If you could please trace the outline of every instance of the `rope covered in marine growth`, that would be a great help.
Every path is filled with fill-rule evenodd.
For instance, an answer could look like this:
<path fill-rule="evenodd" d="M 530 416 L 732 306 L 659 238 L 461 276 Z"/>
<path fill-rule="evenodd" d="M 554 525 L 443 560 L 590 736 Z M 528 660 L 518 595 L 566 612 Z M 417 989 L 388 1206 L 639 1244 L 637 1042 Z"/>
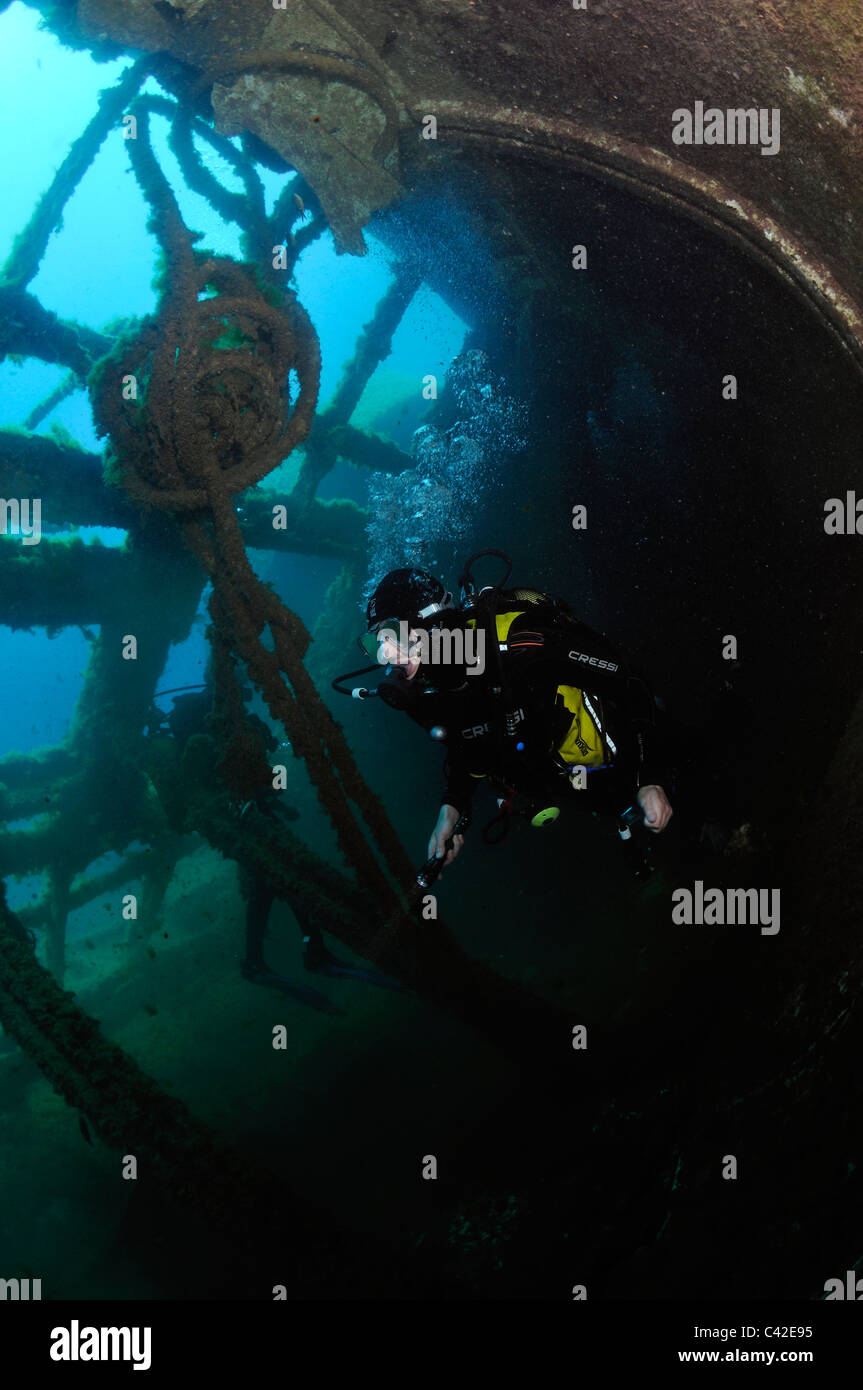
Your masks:
<path fill-rule="evenodd" d="M 317 402 L 320 377 L 320 350 L 312 323 L 295 299 L 274 305 L 275 294 L 260 284 L 253 267 L 195 251 L 171 190 L 150 148 L 147 105 L 136 105 L 138 136 L 130 151 L 138 180 L 152 208 L 151 224 L 167 257 L 160 311 L 101 363 L 89 380 L 99 433 L 110 435 L 113 451 L 108 473 L 140 506 L 174 514 L 186 541 L 212 582 L 211 615 L 261 692 L 272 715 L 283 724 L 297 756 L 304 759 L 317 794 L 334 827 L 341 852 L 383 914 L 407 922 L 395 884 L 410 881 L 414 871 L 379 799 L 367 788 L 345 738 L 302 664 L 311 637 L 299 619 L 255 573 L 246 552 L 232 496 L 259 482 L 308 436 Z M 390 877 L 380 867 L 348 800 L 355 801 L 385 861 Z M 135 379 L 137 399 L 128 399 L 120 384 Z M 294 373 L 300 389 L 292 405 L 287 383 Z"/>
<path fill-rule="evenodd" d="M 241 1253 L 253 1242 L 255 1223 L 263 1214 L 260 1196 L 269 1184 L 271 1196 L 277 1189 L 269 1174 L 224 1145 L 175 1098 L 169 1096 L 118 1046 L 104 1037 L 98 1024 L 80 1009 L 71 994 L 61 989 L 46 969 L 36 960 L 29 933 L 6 905 L 5 886 L 0 879 L 0 1024 L 44 1074 L 56 1092 L 87 1118 L 97 1135 L 111 1148 L 137 1156 L 143 1175 L 154 1175 L 176 1197 L 200 1213 L 211 1227 L 231 1239 Z M 293 1196 L 283 1193 L 285 1217 L 302 1224 L 303 1213 Z"/>

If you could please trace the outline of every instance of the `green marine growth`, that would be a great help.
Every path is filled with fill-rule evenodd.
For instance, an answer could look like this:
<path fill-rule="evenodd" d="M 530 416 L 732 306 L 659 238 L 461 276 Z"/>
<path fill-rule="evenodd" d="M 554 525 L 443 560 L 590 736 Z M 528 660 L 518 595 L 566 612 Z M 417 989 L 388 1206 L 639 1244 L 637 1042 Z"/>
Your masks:
<path fill-rule="evenodd" d="M 515 1235 L 518 1224 L 524 1213 L 520 1208 L 513 1193 L 506 1197 L 484 1197 L 471 1204 L 463 1203 L 457 1209 L 449 1227 L 448 1244 L 457 1251 L 459 1258 L 459 1277 L 477 1283 L 491 1271 L 503 1268 L 506 1244 Z"/>

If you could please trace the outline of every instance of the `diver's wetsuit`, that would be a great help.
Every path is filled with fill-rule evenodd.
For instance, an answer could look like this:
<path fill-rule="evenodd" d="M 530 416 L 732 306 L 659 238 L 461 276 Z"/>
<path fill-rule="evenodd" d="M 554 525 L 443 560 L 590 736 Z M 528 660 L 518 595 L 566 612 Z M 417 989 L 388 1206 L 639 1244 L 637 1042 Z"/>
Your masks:
<path fill-rule="evenodd" d="M 241 968 L 244 978 L 251 982 L 275 988 L 324 1013 L 341 1014 L 344 1010 L 315 989 L 295 984 L 267 967 L 264 950 L 268 920 L 276 894 L 268 879 L 237 859 L 241 891 L 246 902 L 245 955 Z M 392 990 L 407 992 L 406 987 L 371 968 L 346 964 L 332 955 L 325 944 L 321 926 L 313 920 L 299 896 L 282 894 L 294 913 L 302 933 L 303 961 L 306 970 L 323 975 L 358 980 Z M 286 805 L 267 777 L 269 763 L 278 745 L 278 739 L 266 723 L 256 715 L 244 715 L 245 731 L 259 741 L 259 788 L 240 811 L 240 820 L 253 809 L 257 814 L 267 818 L 278 831 L 282 824 L 299 818 L 299 812 Z M 168 721 L 172 734 L 181 750 L 193 735 L 204 732 L 212 704 L 211 691 L 176 699 Z"/>
<path fill-rule="evenodd" d="M 578 737 L 583 730 L 593 748 L 593 766 L 587 766 L 586 789 L 573 792 L 583 807 L 619 814 L 633 801 L 640 786 L 657 785 L 670 792 L 670 773 L 660 746 L 653 698 L 646 682 L 602 636 L 571 616 L 562 625 L 513 603 L 507 606 L 516 612 L 500 650 L 505 689 L 503 700 L 490 693 L 496 679 L 491 635 L 487 636 L 484 673 L 467 675 L 456 689 L 435 688 L 435 666 L 422 666 L 409 682 L 401 668 L 393 668 L 377 686 L 385 701 L 403 709 L 426 730 L 442 725 L 447 734 L 446 788 L 441 802 L 463 812 L 469 808 L 474 789 L 484 775 L 533 799 L 572 791 L 566 773 L 571 766 L 587 765 L 588 743 Z M 575 716 L 558 687 L 576 688 L 584 700 L 578 718 L 587 721 L 583 728 L 574 726 Z M 517 714 L 513 735 L 508 737 L 501 731 L 501 713 L 506 707 Z M 465 626 L 466 616 L 453 614 L 447 627 Z M 566 761 L 556 752 L 566 741 Z M 579 745 L 586 751 L 585 762 L 580 761 Z"/>

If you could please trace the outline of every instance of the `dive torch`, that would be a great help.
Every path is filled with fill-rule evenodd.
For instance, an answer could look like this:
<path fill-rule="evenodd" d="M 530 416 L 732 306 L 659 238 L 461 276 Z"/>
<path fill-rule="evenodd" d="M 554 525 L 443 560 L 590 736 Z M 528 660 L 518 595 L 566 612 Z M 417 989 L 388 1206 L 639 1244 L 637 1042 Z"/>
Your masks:
<path fill-rule="evenodd" d="M 462 812 L 459 817 L 450 835 L 445 842 L 444 853 L 441 857 L 434 856 L 427 861 L 417 875 L 416 881 L 419 886 L 427 890 L 437 878 L 445 864 L 446 857 L 453 844 L 454 837 L 458 834 L 464 834 L 470 823 L 470 816 L 469 812 Z"/>

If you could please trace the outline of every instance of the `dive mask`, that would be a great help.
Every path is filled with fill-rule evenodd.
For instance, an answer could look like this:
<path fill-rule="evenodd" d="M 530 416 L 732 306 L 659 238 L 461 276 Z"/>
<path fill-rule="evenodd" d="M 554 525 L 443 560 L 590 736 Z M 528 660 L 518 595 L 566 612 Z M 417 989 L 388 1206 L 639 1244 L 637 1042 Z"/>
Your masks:
<path fill-rule="evenodd" d="M 408 654 L 416 644 L 416 640 L 412 640 L 408 638 L 409 625 L 406 621 L 395 618 L 388 618 L 376 624 L 374 628 L 364 634 L 358 639 L 358 643 L 363 652 L 372 659 L 378 659 L 380 639 L 386 635 L 390 637 L 391 642 Z"/>

